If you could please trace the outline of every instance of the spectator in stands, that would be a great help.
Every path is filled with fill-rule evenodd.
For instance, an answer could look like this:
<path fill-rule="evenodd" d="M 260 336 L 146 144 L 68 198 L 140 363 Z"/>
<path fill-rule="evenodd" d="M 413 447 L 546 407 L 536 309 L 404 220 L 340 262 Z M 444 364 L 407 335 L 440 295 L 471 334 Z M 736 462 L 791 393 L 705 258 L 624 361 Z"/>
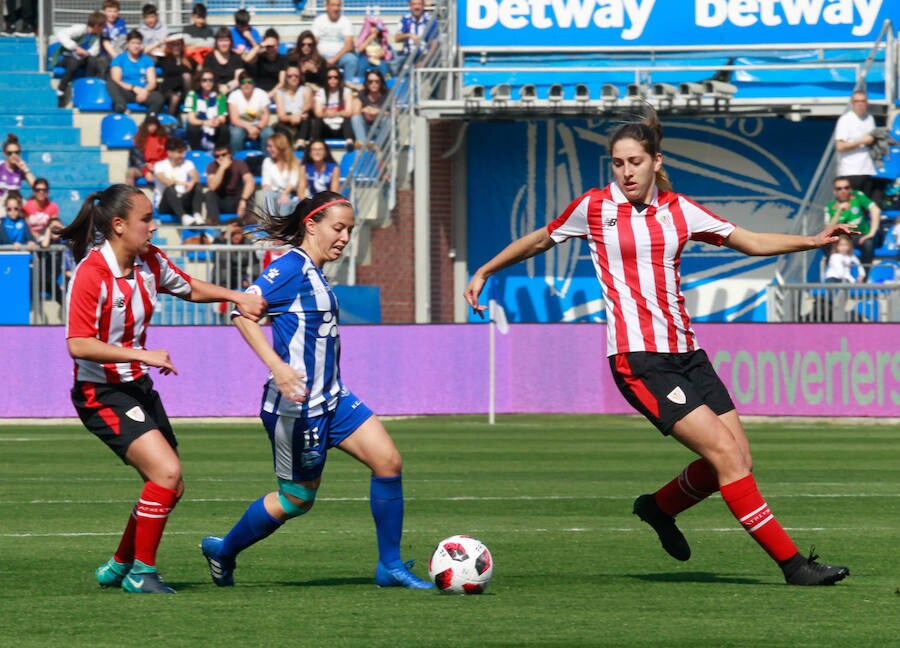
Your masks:
<path fill-rule="evenodd" d="M 49 184 L 47 179 L 41 177 L 36 179 L 32 187 L 33 195 L 23 206 L 23 212 L 34 237 L 39 240 L 45 235 L 51 222 L 59 217 L 59 206 L 49 199 Z"/>
<path fill-rule="evenodd" d="M 23 202 L 21 194 L 16 190 L 11 190 L 4 197 L 5 215 L 3 222 L 3 227 L 9 244 L 13 244 L 16 250 L 22 249 L 23 244 L 29 250 L 36 250 L 37 243 L 23 214 Z"/>
<path fill-rule="evenodd" d="M 153 167 L 156 184 L 154 190 L 154 205 L 160 213 L 177 215 L 184 226 L 202 224 L 204 220 L 201 213 L 202 192 L 199 175 L 193 163 L 185 158 L 187 146 L 184 141 L 171 137 L 166 144 L 167 159 L 157 162 Z"/>
<path fill-rule="evenodd" d="M 262 271 L 261 262 L 255 250 L 231 251 L 227 254 L 217 253 L 214 266 L 214 282 L 229 288 L 242 291 L 249 287 L 251 278 L 256 276 Z M 214 243 L 222 245 L 241 246 L 252 246 L 254 242 L 251 234 L 245 230 L 241 223 L 237 221 L 232 221 L 226 225 L 225 229 L 216 239 Z M 223 307 L 223 314 L 227 316 L 227 312 Z"/>
<path fill-rule="evenodd" d="M 207 166 L 207 191 L 204 197 L 206 208 L 206 221 L 218 225 L 222 213 L 237 214 L 240 222 L 244 224 L 249 214 L 248 210 L 256 189 L 255 179 L 245 161 L 234 159 L 227 143 L 216 145 L 214 153 L 214 161 Z"/>
<path fill-rule="evenodd" d="M 129 152 L 128 167 L 126 173 L 126 184 L 133 186 L 139 178 L 143 178 L 149 185 L 154 180 L 153 169 L 156 163 L 166 159 L 166 144 L 168 140 L 168 133 L 155 115 L 150 114 L 146 116 L 135 134 L 132 147 Z"/>
<path fill-rule="evenodd" d="M 207 9 L 204 3 L 198 3 L 193 6 L 191 18 L 192 24 L 184 28 L 186 51 L 188 55 L 197 65 L 202 66 L 205 58 L 211 53 L 215 45 L 215 31 L 207 23 Z"/>
<path fill-rule="evenodd" d="M 418 57 L 426 53 L 428 48 L 428 44 L 433 40 L 437 33 L 437 23 L 432 18 L 431 14 L 425 11 L 425 5 L 424 0 L 409 0 L 410 13 L 401 18 L 400 27 L 395 37 L 395 42 L 404 45 L 402 49 L 393 59 L 393 74 L 397 76 L 407 61 L 414 61 Z"/>
<path fill-rule="evenodd" d="M 184 105 L 184 110 L 187 120 L 186 136 L 191 149 L 211 151 L 218 145 L 227 145 L 229 139 L 227 99 L 225 95 L 218 93 L 216 89 L 215 78 L 211 71 L 201 69 L 195 76 L 194 89 L 189 92 Z"/>
<path fill-rule="evenodd" d="M 345 87 L 343 74 L 337 67 L 332 66 L 327 69 L 325 87 L 317 91 L 314 97 L 313 110 L 316 119 L 312 123 L 311 132 L 312 139 L 343 139 L 348 149 L 353 148 L 354 140 L 351 118 L 354 113 L 354 101 L 352 89 Z"/>
<path fill-rule="evenodd" d="M 269 124 L 270 118 L 269 106 L 270 102 L 266 92 L 256 87 L 255 80 L 247 70 L 242 70 L 239 75 L 239 89 L 233 91 L 229 94 L 228 99 L 231 151 L 236 152 L 243 150 L 247 140 L 259 142 L 261 148 L 265 150 L 267 141 L 272 134 L 272 129 Z"/>
<path fill-rule="evenodd" d="M 288 63 L 288 56 L 279 52 L 280 38 L 278 32 L 272 28 L 268 28 L 265 33 L 261 45 L 260 53 L 254 57 L 253 61 L 247 64 L 247 69 L 251 71 L 259 88 L 264 90 L 273 101 L 277 91 L 283 87 L 285 82 L 285 73 Z"/>
<path fill-rule="evenodd" d="M 307 30 L 300 33 L 295 48 L 289 57 L 298 65 L 306 83 L 315 85 L 319 87 L 324 87 L 326 82 L 325 76 L 327 65 L 324 58 L 319 54 L 315 36 L 312 32 Z"/>
<path fill-rule="evenodd" d="M 295 154 L 291 143 L 283 133 L 276 133 L 268 140 L 267 147 L 268 157 L 263 161 L 262 172 L 263 208 L 271 213 L 278 213 L 284 216 L 290 215 L 299 201 L 298 195 L 300 186 L 301 172 L 301 165 Z"/>
<path fill-rule="evenodd" d="M 341 67 L 346 78 L 356 78 L 358 61 L 355 49 L 353 27 L 349 19 L 342 14 L 342 0 L 326 0 L 325 13 L 316 17 L 311 26 L 311 30 L 316 38 L 318 51 L 325 59 L 327 65 Z"/>
<path fill-rule="evenodd" d="M 881 211 L 877 204 L 861 191 L 853 189 L 849 178 L 845 176 L 839 176 L 834 180 L 833 187 L 835 198 L 825 205 L 825 218 L 828 225 L 846 224 L 856 229 L 859 234 L 855 242 L 855 246 L 860 252 L 861 262 L 866 266 L 871 265 L 874 256 L 875 238 L 879 231 Z"/>
<path fill-rule="evenodd" d="M 101 54 L 107 58 L 107 70 L 109 62 L 124 51 L 128 31 L 124 19 L 119 15 L 120 7 L 118 0 L 104 0 L 102 7 L 102 11 L 105 17 L 105 21 L 101 39 L 102 50 Z"/>
<path fill-rule="evenodd" d="M 258 52 L 261 39 L 258 31 L 250 25 L 251 16 L 248 10 L 241 8 L 234 12 L 234 26 L 232 26 L 230 31 L 232 38 L 232 47 L 233 51 L 242 57 L 246 55 L 255 56 Z"/>
<path fill-rule="evenodd" d="M 303 159 L 303 166 L 298 193 L 301 198 L 309 197 L 323 191 L 338 192 L 340 187 L 340 170 L 327 144 L 320 140 L 313 140 L 305 151 Z"/>
<path fill-rule="evenodd" d="M 865 277 L 866 271 L 853 251 L 853 243 L 848 235 L 840 235 L 839 239 L 834 245 L 832 251 L 829 255 L 825 276 L 825 282 L 848 283 L 862 282 Z"/>
<path fill-rule="evenodd" d="M 359 146 L 367 139 L 369 128 L 381 111 L 388 95 L 388 90 L 384 77 L 379 70 L 371 69 L 366 72 L 364 87 L 357 94 L 355 101 L 355 106 L 351 120 L 357 146 Z"/>
<path fill-rule="evenodd" d="M 215 34 L 215 49 L 204 59 L 203 68 L 213 73 L 215 77 L 219 93 L 225 95 L 238 88 L 238 76 L 245 67 L 246 63 L 242 56 L 231 50 L 233 42 L 231 33 L 227 27 L 220 27 Z"/>
<path fill-rule="evenodd" d="M 848 178 L 852 189 L 861 191 L 867 196 L 872 197 L 875 186 L 875 180 L 872 176 L 876 171 L 873 161 L 869 153 L 869 147 L 875 140 L 871 132 L 876 128 L 873 116 L 868 111 L 868 99 L 865 91 L 855 90 L 851 97 L 851 110 L 843 114 L 837 121 L 834 136 L 838 159 L 837 174 Z"/>
<path fill-rule="evenodd" d="M 20 192 L 23 180 L 32 187 L 36 179 L 26 162 L 21 157 L 22 149 L 17 136 L 8 132 L 3 148 L 5 159 L 0 165 L 0 197 L 13 190 Z"/>
<path fill-rule="evenodd" d="M 142 8 L 142 24 L 136 29 L 143 35 L 143 49 L 144 53 L 152 56 L 161 56 L 163 53 L 163 47 L 165 40 L 169 34 L 168 29 L 160 19 L 158 13 L 157 7 L 152 4 L 145 4 Z"/>
<path fill-rule="evenodd" d="M 65 70 L 60 78 L 56 92 L 59 107 L 66 107 L 68 86 L 78 69 L 85 68 L 85 74 L 90 77 L 104 77 L 109 60 L 101 55 L 101 40 L 106 18 L 102 12 L 94 11 L 88 17 L 86 23 L 78 23 L 57 31 L 56 36 L 61 46 L 56 50 L 57 60 L 48 67 L 62 66 Z"/>
<path fill-rule="evenodd" d="M 163 95 L 157 91 L 157 79 L 154 61 L 142 51 L 143 37 L 139 31 L 133 30 L 127 35 L 126 51 L 115 58 L 111 64 L 107 88 L 113 103 L 115 113 L 125 113 L 128 103 L 138 103 L 147 107 L 148 112 L 155 115 L 159 113 L 164 103 Z"/>
<path fill-rule="evenodd" d="M 162 73 L 162 79 L 160 90 L 165 100 L 168 114 L 180 118 L 180 110 L 182 103 L 191 87 L 195 63 L 186 55 L 183 37 L 177 34 L 166 37 L 164 55 L 156 62 Z"/>
<path fill-rule="evenodd" d="M 388 31 L 380 17 L 369 15 L 365 19 L 356 42 L 356 50 L 359 61 L 357 70 L 363 73 L 367 70 L 374 67 L 382 71 L 383 76 L 390 76 L 389 62 L 393 57 L 393 51 L 390 44 Z"/>
<path fill-rule="evenodd" d="M 285 72 L 285 86 L 275 92 L 276 115 L 277 119 L 273 131 L 284 133 L 295 148 L 299 150 L 305 147 L 310 135 L 310 111 L 312 107 L 312 90 L 303 83 L 303 76 L 296 64 L 290 63 Z"/>

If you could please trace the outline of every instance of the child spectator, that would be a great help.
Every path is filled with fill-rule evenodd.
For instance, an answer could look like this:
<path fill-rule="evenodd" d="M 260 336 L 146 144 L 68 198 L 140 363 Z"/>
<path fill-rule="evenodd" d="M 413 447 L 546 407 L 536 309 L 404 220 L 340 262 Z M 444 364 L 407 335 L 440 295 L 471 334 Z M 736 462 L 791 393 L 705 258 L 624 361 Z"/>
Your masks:
<path fill-rule="evenodd" d="M 46 233 L 51 221 L 59 217 L 59 206 L 49 199 L 49 184 L 47 179 L 41 177 L 36 179 L 32 187 L 33 197 L 24 204 L 23 210 L 29 226 L 35 239 L 40 240 Z"/>
<path fill-rule="evenodd" d="M 192 161 L 184 159 L 187 147 L 184 141 L 171 137 L 166 144 L 167 158 L 155 164 L 153 168 L 155 181 L 154 196 L 154 205 L 160 213 L 177 215 L 184 226 L 203 223 L 203 218 L 200 211 L 202 199 L 199 175 Z"/>
<path fill-rule="evenodd" d="M 165 55 L 156 62 L 162 73 L 161 91 L 167 106 L 167 112 L 173 116 L 180 117 L 180 110 L 182 103 L 190 89 L 195 65 L 193 61 L 186 56 L 183 37 L 177 34 L 167 37 L 165 44 Z"/>
<path fill-rule="evenodd" d="M 107 58 L 107 68 L 110 61 L 123 52 L 125 48 L 126 39 L 128 31 L 124 19 L 119 16 L 120 6 L 118 0 L 104 0 L 102 7 L 102 12 L 105 17 L 105 21 L 101 39 L 101 44 L 103 50 L 101 54 Z"/>
<path fill-rule="evenodd" d="M 304 154 L 303 161 L 304 172 L 301 176 L 298 195 L 302 198 L 324 191 L 338 192 L 340 187 L 340 169 L 325 141 L 311 141 Z"/>
<path fill-rule="evenodd" d="M 9 133 L 3 145 L 5 159 L 0 165 L 0 197 L 13 190 L 19 193 L 23 180 L 32 187 L 36 179 L 21 156 L 22 150 L 18 139 L 16 135 Z"/>
<path fill-rule="evenodd" d="M 390 77 L 391 73 L 390 68 L 384 58 L 384 50 L 381 44 L 373 42 L 366 46 L 365 54 L 360 60 L 359 68 L 363 73 L 364 77 L 369 70 L 376 70 L 384 77 Z"/>
<path fill-rule="evenodd" d="M 203 68 L 213 73 L 216 78 L 216 83 L 219 93 L 225 95 L 238 88 L 238 76 L 245 67 L 246 63 L 243 58 L 232 50 L 233 41 L 231 33 L 227 27 L 220 27 L 215 34 L 215 45 L 213 51 L 204 59 Z"/>
<path fill-rule="evenodd" d="M 390 69 L 388 63 L 393 57 L 393 52 L 390 45 L 388 31 L 380 17 L 368 15 L 365 19 L 356 42 L 356 50 L 359 60 L 357 71 L 363 72 L 372 67 L 378 67 L 384 76 L 390 76 Z"/>
<path fill-rule="evenodd" d="M 351 120 L 354 134 L 358 146 L 367 139 L 369 129 L 381 111 L 388 95 L 388 90 L 384 77 L 378 69 L 370 69 L 365 74 L 365 81 L 363 89 L 358 92 L 355 101 L 356 105 Z"/>
<path fill-rule="evenodd" d="M 288 56 L 279 52 L 280 38 L 278 33 L 274 28 L 269 28 L 265 32 L 261 46 L 260 53 L 254 57 L 253 61 L 247 64 L 247 68 L 253 75 L 259 88 L 266 92 L 273 101 L 277 90 L 283 88 L 285 81 L 285 73 L 288 63 Z"/>
<path fill-rule="evenodd" d="M 30 250 L 36 249 L 36 241 L 27 222 L 23 217 L 22 208 L 22 196 L 16 189 L 6 194 L 4 201 L 6 215 L 3 221 L 3 226 L 9 244 L 13 244 L 17 251 L 24 245 Z"/>
<path fill-rule="evenodd" d="M 300 33 L 295 48 L 289 57 L 298 65 L 306 83 L 320 87 L 324 87 L 326 82 L 325 74 L 327 66 L 324 58 L 318 53 L 316 38 L 312 32 L 307 30 Z"/>
<path fill-rule="evenodd" d="M 276 132 L 283 132 L 296 149 L 304 148 L 310 136 L 310 122 L 309 115 L 312 105 L 312 91 L 303 82 L 303 76 L 296 64 L 292 62 L 285 71 L 285 86 L 275 92 L 275 98 L 277 122 L 273 129 Z"/>
<path fill-rule="evenodd" d="M 157 7 L 152 4 L 145 4 L 142 8 L 142 24 L 137 28 L 143 38 L 143 50 L 145 54 L 156 56 L 161 56 L 163 53 L 162 49 L 164 42 L 168 35 L 168 30 L 164 23 L 159 19 Z"/>
<path fill-rule="evenodd" d="M 332 66 L 327 69 L 326 78 L 326 86 L 315 93 L 313 109 L 316 118 L 312 125 L 312 139 L 344 139 L 348 150 L 354 146 L 354 139 L 351 121 L 354 106 L 353 93 L 350 89 L 345 87 L 343 75 L 337 67 Z"/>
<path fill-rule="evenodd" d="M 204 3 L 196 3 L 193 8 L 191 18 L 192 24 L 184 27 L 186 50 L 187 54 L 198 66 L 202 66 L 205 58 L 212 51 L 215 44 L 215 31 L 207 23 L 207 9 Z"/>
<path fill-rule="evenodd" d="M 113 101 L 115 113 L 124 113 L 129 102 L 145 105 L 151 114 L 159 114 L 164 102 L 162 94 L 157 91 L 157 80 L 154 60 L 142 52 L 143 37 L 139 31 L 133 30 L 127 35 L 126 50 L 112 61 L 107 85 L 107 89 Z"/>
<path fill-rule="evenodd" d="M 160 161 L 166 159 L 166 144 L 168 140 L 168 134 L 155 115 L 148 115 L 139 127 L 133 141 L 133 146 L 129 153 L 129 160 L 126 175 L 126 183 L 133 186 L 138 178 L 143 178 L 148 184 L 153 182 L 153 169 L 155 164 Z"/>
<path fill-rule="evenodd" d="M 230 31 L 233 43 L 232 46 L 234 52 L 242 56 L 249 54 L 255 55 L 258 51 L 259 45 L 261 39 L 257 30 L 250 25 L 251 14 L 245 9 L 241 8 L 234 12 L 234 25 Z"/>
<path fill-rule="evenodd" d="M 849 236 L 841 234 L 828 259 L 825 277 L 826 282 L 854 283 L 863 281 L 865 277 L 865 270 L 860 261 L 853 253 L 853 244 Z"/>
<path fill-rule="evenodd" d="M 291 143 L 283 133 L 276 133 L 268 140 L 267 147 L 268 156 L 263 162 L 262 171 L 263 207 L 269 213 L 277 213 L 283 216 L 288 216 L 293 212 L 300 199 L 298 195 L 301 175 L 301 165 L 293 151 Z"/>
<path fill-rule="evenodd" d="M 202 69 L 195 75 L 194 89 L 189 92 L 183 108 L 187 119 L 186 136 L 191 149 L 211 151 L 218 145 L 227 145 L 229 140 L 227 99 L 225 95 L 218 92 L 216 88 L 215 77 L 211 71 Z"/>
<path fill-rule="evenodd" d="M 425 0 L 409 0 L 410 13 L 401 18 L 400 28 L 395 37 L 395 42 L 404 46 L 394 59 L 393 64 L 393 72 L 396 77 L 407 61 L 413 62 L 419 56 L 427 52 L 428 44 L 437 34 L 437 24 L 425 9 Z"/>
<path fill-rule="evenodd" d="M 243 150 L 247 140 L 254 141 L 259 141 L 261 149 L 265 149 L 268 138 L 272 135 L 272 129 L 269 125 L 270 116 L 269 107 L 270 102 L 267 94 L 255 85 L 255 80 L 248 71 L 242 70 L 239 75 L 239 89 L 231 92 L 228 97 L 231 150 L 235 152 Z"/>
<path fill-rule="evenodd" d="M 61 77 L 56 91 L 59 107 L 65 107 L 67 100 L 66 94 L 72 78 L 79 69 L 85 68 L 87 77 L 103 77 L 109 60 L 101 56 L 101 37 L 106 20 L 103 12 L 95 11 L 88 16 L 86 23 L 79 23 L 60 30 L 55 34 L 61 46 L 56 52 L 58 59 L 49 67 L 62 66 L 65 70 Z"/>
<path fill-rule="evenodd" d="M 245 222 L 248 217 L 248 208 L 256 189 L 255 178 L 244 160 L 234 160 L 231 152 L 226 143 L 215 146 L 214 161 L 207 166 L 207 183 L 208 189 L 204 196 L 206 207 L 206 218 L 209 223 L 218 224 L 222 213 L 236 213 L 240 222 Z"/>
<path fill-rule="evenodd" d="M 356 78 L 358 57 L 355 50 L 353 26 L 348 18 L 342 14 L 342 0 L 326 0 L 325 13 L 316 17 L 311 25 L 311 29 L 316 38 L 319 53 L 325 58 L 327 65 L 341 67 L 346 78 Z"/>

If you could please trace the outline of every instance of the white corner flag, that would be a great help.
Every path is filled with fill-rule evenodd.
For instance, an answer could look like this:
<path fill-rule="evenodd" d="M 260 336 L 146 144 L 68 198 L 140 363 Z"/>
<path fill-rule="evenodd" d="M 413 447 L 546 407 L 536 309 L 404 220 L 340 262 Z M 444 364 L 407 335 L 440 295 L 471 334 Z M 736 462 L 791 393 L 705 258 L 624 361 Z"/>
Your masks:
<path fill-rule="evenodd" d="M 499 294 L 496 281 L 492 281 L 489 292 L 488 312 L 490 321 L 496 325 L 497 332 L 501 334 L 508 334 L 509 327 L 505 309 L 499 300 Z"/>
<path fill-rule="evenodd" d="M 499 300 L 499 293 L 496 281 L 491 281 L 488 294 L 489 294 L 488 310 L 490 322 L 489 326 L 489 424 L 493 425 L 495 421 L 495 386 L 496 382 L 495 353 L 495 330 L 504 335 L 508 333 L 509 327 L 505 310 Z"/>

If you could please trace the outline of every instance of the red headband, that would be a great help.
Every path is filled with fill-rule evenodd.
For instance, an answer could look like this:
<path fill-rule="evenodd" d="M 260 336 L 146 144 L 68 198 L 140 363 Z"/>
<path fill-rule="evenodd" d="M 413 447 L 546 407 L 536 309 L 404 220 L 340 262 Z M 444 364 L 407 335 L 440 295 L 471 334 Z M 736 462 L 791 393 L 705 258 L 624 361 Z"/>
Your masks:
<path fill-rule="evenodd" d="M 342 203 L 345 203 L 352 208 L 352 205 L 348 199 L 344 198 L 340 199 L 334 200 L 325 203 L 310 211 L 303 219 L 303 223 L 305 224 L 316 214 L 331 206 Z"/>

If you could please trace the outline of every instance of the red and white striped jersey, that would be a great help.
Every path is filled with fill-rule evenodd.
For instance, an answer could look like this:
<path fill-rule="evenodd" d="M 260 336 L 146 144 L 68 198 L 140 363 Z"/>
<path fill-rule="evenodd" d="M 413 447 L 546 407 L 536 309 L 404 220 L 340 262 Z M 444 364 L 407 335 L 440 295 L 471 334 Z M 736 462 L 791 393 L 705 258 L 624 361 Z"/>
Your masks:
<path fill-rule="evenodd" d="M 734 229 L 735 225 L 718 217 L 681 194 L 655 191 L 652 202 L 641 212 L 632 205 L 614 182 L 603 189 L 592 189 L 576 199 L 547 227 L 551 237 L 557 244 L 573 237 L 586 238 L 603 292 L 607 318 L 607 355 L 639 351 L 671 353 L 688 352 L 698 348 L 680 288 L 680 255 L 688 239 L 721 245 Z"/>
<path fill-rule="evenodd" d="M 95 338 L 112 345 L 130 348 L 145 349 L 146 331 L 160 292 L 186 297 L 191 294 L 191 278 L 173 264 L 161 250 L 151 245 L 148 253 L 135 259 L 133 272 L 130 277 L 122 276 L 113 250 L 108 241 L 101 246 L 93 248 L 76 267 L 68 288 L 66 338 Z M 103 383 L 131 382 L 148 373 L 148 367 L 141 362 L 119 363 L 99 363 L 82 359 L 75 359 L 75 380 Z"/>

